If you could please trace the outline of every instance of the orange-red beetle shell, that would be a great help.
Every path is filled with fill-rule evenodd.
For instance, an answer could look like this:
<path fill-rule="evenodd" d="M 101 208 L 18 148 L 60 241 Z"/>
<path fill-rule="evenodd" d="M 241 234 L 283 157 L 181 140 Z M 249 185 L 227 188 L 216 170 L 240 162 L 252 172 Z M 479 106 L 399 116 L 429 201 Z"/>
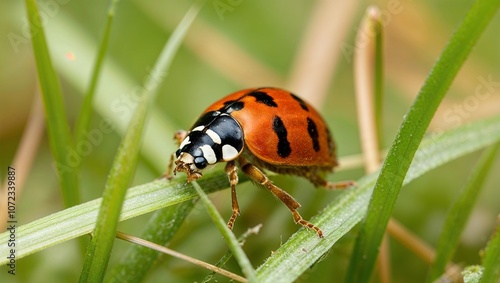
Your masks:
<path fill-rule="evenodd" d="M 309 104 L 288 91 L 276 88 L 257 88 L 242 90 L 231 94 L 216 102 L 206 109 L 204 113 L 220 110 L 231 103 L 239 103 L 238 109 L 229 114 L 237 120 L 243 129 L 246 148 L 257 158 L 267 163 L 275 166 L 296 167 L 317 167 L 327 169 L 332 169 L 337 165 L 334 142 L 326 124 L 318 112 Z"/>

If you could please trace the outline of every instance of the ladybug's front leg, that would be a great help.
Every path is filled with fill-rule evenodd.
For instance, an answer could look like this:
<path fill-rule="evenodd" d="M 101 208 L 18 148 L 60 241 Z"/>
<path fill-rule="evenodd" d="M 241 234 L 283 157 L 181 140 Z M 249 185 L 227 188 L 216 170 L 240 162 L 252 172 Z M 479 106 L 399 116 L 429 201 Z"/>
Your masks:
<path fill-rule="evenodd" d="M 257 182 L 265 187 L 287 206 L 293 216 L 295 222 L 307 228 L 314 230 L 320 238 L 323 238 L 323 234 L 321 229 L 313 224 L 303 219 L 297 210 L 301 205 L 289 194 L 285 191 L 278 187 L 274 185 L 262 171 L 257 167 L 249 163 L 244 164 L 242 167 L 243 172 L 256 182 Z"/>
<path fill-rule="evenodd" d="M 225 171 L 228 176 L 230 184 L 231 189 L 232 203 L 232 210 L 233 212 L 231 217 L 227 224 L 228 228 L 232 230 L 233 228 L 234 222 L 237 216 L 239 216 L 239 205 L 237 199 L 236 190 L 236 186 L 238 182 L 237 168 L 234 161 L 229 161 L 226 165 Z"/>
<path fill-rule="evenodd" d="M 175 157 L 175 153 L 173 153 L 170 158 L 168 166 L 166 171 L 162 176 L 162 178 L 171 179 L 172 179 L 174 175 L 172 174 L 174 165 Z M 182 130 L 178 130 L 174 135 L 174 140 L 176 141 L 178 148 L 182 142 L 186 137 L 187 135 L 187 131 Z"/>

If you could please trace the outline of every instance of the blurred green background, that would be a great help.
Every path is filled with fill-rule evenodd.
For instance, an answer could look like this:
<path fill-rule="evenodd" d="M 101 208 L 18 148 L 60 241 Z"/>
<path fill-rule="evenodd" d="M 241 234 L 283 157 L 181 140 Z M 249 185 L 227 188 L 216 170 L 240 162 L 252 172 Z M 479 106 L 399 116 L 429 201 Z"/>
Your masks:
<path fill-rule="evenodd" d="M 308 26 L 316 14 L 315 9 L 322 1 L 248 1 L 208 0 L 181 48 L 161 88 L 145 141 L 145 152 L 132 185 L 147 183 L 162 174 L 175 147 L 171 135 L 175 129 L 186 129 L 210 103 L 238 89 L 259 86 L 289 87 L 294 83 L 289 81 Z M 327 95 L 320 109 L 328 122 L 337 142 L 341 158 L 360 153 L 353 82 L 352 54 L 344 52 L 354 47 L 355 35 L 366 7 L 373 3 L 381 9 L 384 22 L 385 87 L 383 131 L 384 148 L 389 146 L 406 111 L 457 23 L 462 19 L 471 1 L 390 1 L 344 1 L 349 19 L 346 26 L 333 27 L 332 36 L 344 36 L 331 52 L 338 55 L 334 71 L 328 75 Z M 134 94 L 147 76 L 170 33 L 188 9 L 192 1 L 147 1 L 120 1 L 117 11 L 108 53 L 95 100 L 96 112 L 90 129 L 98 129 L 103 121 L 110 121 L 116 128 L 92 146 L 84 158 L 81 176 L 82 200 L 87 201 L 100 197 L 122 132 L 134 107 Z M 46 0 L 38 2 L 44 13 L 46 36 L 64 93 L 68 118 L 73 125 L 79 111 L 105 20 L 108 5 L 106 1 Z M 23 1 L 0 1 L 0 8 L 0 108 L 0 169 L 10 165 L 17 149 L 36 94 L 37 80 Z M 500 39 L 497 28 L 500 22 L 498 15 L 482 37 L 458 76 L 432 122 L 430 131 L 440 131 L 500 113 Z M 393 216 L 431 245 L 435 245 L 446 213 L 457 192 L 463 185 L 479 154 L 475 153 L 437 169 L 402 190 Z M 238 186 L 241 215 L 236 222 L 235 231 L 237 235 L 260 223 L 264 225 L 259 235 L 249 238 L 244 248 L 255 268 L 297 229 L 287 209 L 267 192 L 248 183 Z M 18 223 L 27 223 L 64 208 L 48 142 L 44 134 L 30 172 L 17 172 L 28 176 L 17 201 Z M 17 276 L 8 275 L 6 266 L 0 267 L 0 282 L 75 282 L 78 278 L 83 262 L 76 241 L 69 241 L 17 261 Z M 464 233 L 454 261 L 464 265 L 479 263 L 479 252 L 492 232 L 499 207 L 500 161 L 497 161 Z M 215 263 L 226 251 L 225 243 L 199 203 L 169 247 L 210 263 Z M 329 254 L 300 278 L 298 282 L 339 282 L 343 280 L 355 235 L 354 231 L 333 247 Z M 273 176 L 275 183 L 289 191 L 302 205 L 301 213 L 307 220 L 335 198 L 336 193 L 314 189 L 308 182 L 295 177 Z M 429 267 L 396 241 L 390 240 L 393 282 L 423 282 Z M 163 257 L 146 282 L 198 282 L 209 272 L 171 257 Z M 120 223 L 119 230 L 138 236 L 150 214 Z M 210 195 L 223 216 L 228 218 L 231 213 L 229 190 Z M 362 167 L 328 176 L 330 180 L 357 179 L 365 173 Z M 109 267 L 114 265 L 130 244 L 116 241 Z M 231 260 L 227 268 L 239 273 L 238 265 Z M 297 92 L 306 99 L 313 94 Z"/>

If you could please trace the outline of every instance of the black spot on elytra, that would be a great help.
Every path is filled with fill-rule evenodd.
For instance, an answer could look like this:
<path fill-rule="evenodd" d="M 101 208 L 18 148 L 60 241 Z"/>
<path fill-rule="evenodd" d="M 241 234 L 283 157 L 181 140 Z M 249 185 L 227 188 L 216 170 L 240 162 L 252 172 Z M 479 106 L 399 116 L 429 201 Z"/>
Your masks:
<path fill-rule="evenodd" d="M 327 139 L 329 151 L 330 156 L 336 155 L 335 154 L 335 144 L 333 140 L 329 129 L 327 127 L 326 129 L 327 135 Z"/>
<path fill-rule="evenodd" d="M 289 156 L 291 152 L 291 149 L 289 141 L 287 139 L 287 131 L 285 126 L 284 125 L 282 120 L 277 116 L 275 116 L 273 120 L 273 129 L 275 133 L 276 133 L 278 137 L 278 141 L 277 152 L 280 157 L 285 158 Z"/>
<path fill-rule="evenodd" d="M 256 102 L 265 104 L 266 105 L 270 107 L 277 107 L 277 105 L 273 97 L 264 92 L 258 91 L 254 91 L 248 94 L 248 95 L 256 98 Z"/>
<path fill-rule="evenodd" d="M 242 110 L 244 106 L 244 102 L 235 100 L 232 100 L 224 102 L 224 106 L 220 109 L 218 110 L 221 112 L 230 114 L 231 112 L 236 111 Z"/>
<path fill-rule="evenodd" d="M 299 97 L 293 94 L 291 94 L 292 98 L 296 100 L 300 105 L 303 110 L 308 111 L 309 111 L 308 107 L 304 100 L 303 100 Z"/>
<path fill-rule="evenodd" d="M 318 136 L 319 138 L 318 130 L 317 132 L 317 127 L 313 120 L 309 118 L 307 118 L 307 124 L 308 124 L 307 128 L 310 138 L 311 136 L 313 147 L 316 152 L 320 150 L 320 146 Z"/>

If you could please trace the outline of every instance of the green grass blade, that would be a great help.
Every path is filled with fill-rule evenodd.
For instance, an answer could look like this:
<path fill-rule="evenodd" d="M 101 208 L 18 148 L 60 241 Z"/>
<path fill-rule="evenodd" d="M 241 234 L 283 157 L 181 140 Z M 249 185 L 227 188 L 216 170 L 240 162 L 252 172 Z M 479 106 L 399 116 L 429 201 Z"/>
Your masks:
<path fill-rule="evenodd" d="M 361 179 L 357 188 L 344 192 L 317 217 L 311 221 L 323 229 L 326 237 L 320 241 L 312 231 L 301 229 L 274 253 L 257 271 L 257 277 L 264 282 L 292 282 L 325 254 L 338 239 L 350 231 L 352 227 L 358 223 L 364 215 L 377 174 L 375 173 Z M 425 138 L 415 156 L 415 160 L 405 179 L 405 184 L 445 163 L 500 141 L 500 116 L 470 124 L 435 136 Z M 16 228 L 16 243 L 19 248 L 16 252 L 16 258 L 20 259 L 47 248 L 91 232 L 95 226 L 96 218 L 102 199 L 98 199 L 60 211 Z M 121 221 L 196 198 L 197 194 L 192 185 L 185 183 L 185 176 L 171 181 L 160 180 L 134 187 L 128 190 L 120 217 Z M 222 170 L 209 172 L 197 181 L 207 194 L 229 186 L 226 174 Z M 0 254 L 8 254 L 7 242 L 10 235 L 8 231 L 0 234 Z M 0 258 L 0 264 L 8 263 L 6 258 Z M 242 175 L 239 182 L 244 182 L 249 179 Z"/>
<path fill-rule="evenodd" d="M 16 259 L 20 259 L 28 255 L 49 247 L 92 232 L 96 224 L 97 215 L 102 202 L 102 197 L 58 212 L 18 227 L 16 231 L 16 242 L 19 248 L 16 252 Z M 181 203 L 195 198 L 197 194 L 190 184 L 186 186 L 184 177 L 170 181 L 162 180 L 155 181 L 128 189 L 123 206 L 120 218 L 121 221 L 145 214 L 156 210 Z M 208 193 L 217 191 L 228 187 L 227 175 L 220 171 L 205 174 L 198 182 Z M 7 242 L 10 235 L 9 231 L 0 234 L 0 253 L 8 254 Z M 0 263 L 8 262 L 6 258 L 0 258 Z M 242 183 L 248 179 L 241 178 Z"/>
<path fill-rule="evenodd" d="M 393 208 L 407 172 L 417 149 L 436 110 L 460 68 L 483 31 L 495 13 L 500 4 L 500 0 L 479 0 L 474 2 L 464 19 L 448 43 L 432 70 L 405 118 L 390 149 L 386 160 L 383 165 L 372 196 L 366 217 L 361 227 L 354 249 L 347 275 L 346 282 L 368 282 L 378 255 L 378 249 L 382 239 Z"/>
<path fill-rule="evenodd" d="M 101 72 L 105 56 L 107 52 L 110 35 L 116 8 L 119 0 L 112 0 L 108 10 L 107 19 L 102 37 L 93 68 L 89 85 L 84 97 L 83 103 L 76 123 L 75 132 L 75 144 L 78 145 L 86 139 L 86 133 L 88 130 L 91 122 L 93 110 L 93 100 L 98 83 L 101 76 Z M 81 161 L 78 166 L 78 169 L 81 165 Z"/>
<path fill-rule="evenodd" d="M 499 262 L 500 256 L 500 216 L 498 219 L 497 225 L 492 238 L 489 242 L 486 248 L 485 253 L 482 264 L 484 269 L 480 283 L 496 282 L 500 282 L 500 266 Z"/>
<path fill-rule="evenodd" d="M 210 200 L 206 194 L 201 188 L 197 182 L 193 182 L 193 186 L 199 195 L 201 200 L 205 206 L 209 215 L 214 223 L 221 233 L 233 254 L 235 258 L 249 282 L 252 283 L 258 282 L 255 273 L 255 271 L 248 258 L 244 252 L 238 240 L 234 234 L 227 226 L 225 221 L 218 212 L 216 208 Z"/>
<path fill-rule="evenodd" d="M 79 282 L 101 282 L 108 263 L 116 232 L 117 226 L 125 195 L 128 185 L 132 179 L 137 163 L 141 139 L 142 134 L 152 96 L 144 93 L 134 114 L 133 118 L 115 157 L 104 191 L 101 205 L 92 239 L 88 247 L 83 268 Z"/>
<path fill-rule="evenodd" d="M 428 282 L 432 282 L 445 272 L 446 265 L 451 259 L 459 242 L 461 234 L 465 226 L 467 220 L 473 208 L 478 195 L 489 172 L 499 148 L 500 144 L 496 144 L 490 148 L 483 154 L 469 180 L 448 213 L 446 219 L 437 247 L 436 254 L 436 258 L 431 270 L 431 274 Z"/>
<path fill-rule="evenodd" d="M 119 148 L 104 190 L 101 207 L 98 216 L 95 230 L 87 251 L 85 260 L 79 282 L 99 282 L 103 280 L 113 245 L 117 227 L 127 187 L 133 176 L 137 163 L 144 126 L 153 103 L 156 91 L 171 63 L 176 52 L 182 41 L 183 37 L 203 4 L 198 1 L 187 13 L 163 49 L 152 71 L 152 75 L 145 81 L 144 88 L 136 110 L 122 142 Z"/>
<path fill-rule="evenodd" d="M 70 131 L 64 108 L 63 97 L 57 75 L 53 67 L 45 37 L 43 25 L 40 20 L 40 16 L 35 0 L 25 0 L 32 39 L 33 48 L 38 74 L 41 91 L 44 103 L 47 127 L 51 150 L 54 158 L 54 166 L 57 172 L 62 191 L 63 200 L 66 207 L 70 207 L 79 203 L 79 188 L 77 172 L 74 167 L 68 164 L 68 157 L 70 152 L 75 150 L 71 138 Z"/>

